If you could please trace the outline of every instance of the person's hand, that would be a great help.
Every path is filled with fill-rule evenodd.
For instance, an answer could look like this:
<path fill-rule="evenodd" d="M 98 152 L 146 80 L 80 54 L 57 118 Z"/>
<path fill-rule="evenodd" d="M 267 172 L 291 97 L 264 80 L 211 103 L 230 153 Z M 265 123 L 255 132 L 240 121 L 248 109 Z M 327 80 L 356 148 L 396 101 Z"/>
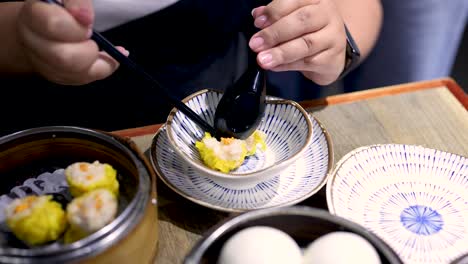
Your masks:
<path fill-rule="evenodd" d="M 27 0 L 19 14 L 17 28 L 19 41 L 23 47 L 24 52 L 33 70 L 53 82 L 68 85 L 80 85 L 108 77 L 119 67 L 118 63 L 107 54 L 99 51 L 96 43 L 90 39 L 94 17 L 92 0 L 63 0 L 65 8 L 54 4 L 50 4 L 35 0 Z M 123 54 L 128 55 L 128 51 L 121 47 L 117 47 Z"/>
<path fill-rule="evenodd" d="M 259 7 L 253 10 L 252 14 L 255 20 L 254 25 L 261 29 L 258 33 L 254 34 L 250 40 L 249 45 L 253 51 L 258 52 L 257 61 L 262 68 L 274 71 L 300 71 L 308 78 L 320 85 L 328 85 L 337 79 L 343 70 L 345 61 L 346 35 L 343 20 L 333 0 L 273 0 L 269 5 Z"/>

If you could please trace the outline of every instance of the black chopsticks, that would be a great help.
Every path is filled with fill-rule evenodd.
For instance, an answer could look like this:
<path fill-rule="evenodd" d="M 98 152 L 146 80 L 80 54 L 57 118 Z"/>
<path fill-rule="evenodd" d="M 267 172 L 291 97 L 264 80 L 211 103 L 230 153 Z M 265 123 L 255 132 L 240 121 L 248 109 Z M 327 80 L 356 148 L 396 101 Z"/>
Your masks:
<path fill-rule="evenodd" d="M 179 99 L 175 97 L 172 93 L 163 86 L 154 78 L 137 64 L 129 58 L 116 49 L 114 45 L 103 36 L 99 33 L 93 30 L 91 38 L 96 42 L 100 49 L 108 53 L 108 54 L 122 65 L 127 67 L 142 77 L 155 87 L 155 88 L 160 89 L 174 107 L 178 109 L 193 121 L 206 131 L 213 135 L 217 135 L 217 131 L 196 113 L 184 103 Z M 41 0 L 41 1 L 52 4 L 56 4 L 62 6 L 64 5 L 56 0 Z"/>

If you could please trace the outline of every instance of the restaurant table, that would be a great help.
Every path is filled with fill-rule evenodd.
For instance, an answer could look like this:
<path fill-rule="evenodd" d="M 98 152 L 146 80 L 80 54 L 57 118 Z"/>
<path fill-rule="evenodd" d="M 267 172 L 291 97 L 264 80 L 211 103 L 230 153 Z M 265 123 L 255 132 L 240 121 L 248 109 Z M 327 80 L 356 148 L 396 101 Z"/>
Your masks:
<path fill-rule="evenodd" d="M 361 146 L 392 143 L 418 145 L 466 156 L 468 152 L 468 98 L 466 94 L 453 79 L 449 78 L 438 79 L 372 89 L 345 94 L 337 95 L 315 100 L 300 102 L 302 106 L 320 121 L 331 137 L 333 154 L 333 165 L 349 152 Z M 182 263 L 185 256 L 202 236 L 215 225 L 235 215 L 203 207 L 180 196 L 171 190 L 157 179 L 159 224 L 159 248 L 155 259 L 155 263 Z M 115 134 L 131 138 L 146 155 L 156 131 L 161 125 L 151 125 L 151 126 L 114 131 Z M 298 204 L 326 209 L 325 186 L 319 192 Z"/>

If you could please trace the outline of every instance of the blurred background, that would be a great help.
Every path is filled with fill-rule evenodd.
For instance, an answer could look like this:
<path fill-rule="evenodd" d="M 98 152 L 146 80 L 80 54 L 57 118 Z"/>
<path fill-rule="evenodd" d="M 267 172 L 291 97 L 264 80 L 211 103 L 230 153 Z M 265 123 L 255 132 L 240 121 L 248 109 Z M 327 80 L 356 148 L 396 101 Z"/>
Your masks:
<path fill-rule="evenodd" d="M 459 48 L 455 63 L 452 70 L 451 76 L 464 90 L 464 91 L 468 93 L 468 26 L 465 30 L 464 35 Z"/>

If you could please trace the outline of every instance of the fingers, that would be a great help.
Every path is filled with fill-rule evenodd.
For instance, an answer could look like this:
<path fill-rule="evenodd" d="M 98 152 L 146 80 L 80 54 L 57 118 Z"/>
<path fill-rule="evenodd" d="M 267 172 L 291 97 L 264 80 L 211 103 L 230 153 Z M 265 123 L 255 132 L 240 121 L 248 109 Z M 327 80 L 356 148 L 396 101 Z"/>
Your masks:
<path fill-rule="evenodd" d="M 82 71 L 82 69 L 90 66 L 92 62 L 97 58 L 98 52 L 98 48 L 95 42 L 89 39 L 78 42 L 64 42 L 46 39 L 37 33 L 30 31 L 27 27 L 23 29 L 24 44 L 28 49 L 32 53 L 45 62 L 49 64 L 55 65 L 59 68 L 68 70 L 74 72 Z"/>
<path fill-rule="evenodd" d="M 88 39 L 90 35 L 90 30 L 88 27 L 81 24 L 61 6 L 46 3 L 36 0 L 27 0 L 21 14 L 22 26 L 30 28 L 34 33 L 48 39 L 58 41 L 71 42 L 82 41 Z"/>
<path fill-rule="evenodd" d="M 304 58 L 288 64 L 279 65 L 279 66 L 272 69 L 272 71 L 301 71 L 308 78 L 320 85 L 327 85 L 337 79 L 344 66 L 344 56 L 336 56 L 332 51 L 328 50 L 309 57 Z"/>
<path fill-rule="evenodd" d="M 266 7 L 264 6 L 259 6 L 261 7 L 254 8 L 251 12 L 252 17 L 255 19 L 259 16 L 263 14 L 265 10 Z"/>
<path fill-rule="evenodd" d="M 308 78 L 321 85 L 333 82 L 339 75 L 343 69 L 345 53 L 346 39 L 343 20 L 339 11 L 333 0 L 272 0 L 269 5 L 256 8 L 252 11 L 255 27 L 262 29 L 251 37 L 248 44 L 252 50 L 258 53 L 257 58 L 258 64 L 266 70 L 279 71 L 301 71 Z"/>
<path fill-rule="evenodd" d="M 118 66 L 119 68 L 119 63 L 112 58 L 111 56 L 104 52 L 100 52 L 98 57 L 94 62 L 89 68 L 88 75 L 91 79 L 90 81 L 99 80 L 103 79 L 107 77 L 117 70 Z M 128 53 L 128 51 L 126 55 L 127 57 Z M 122 52 L 124 55 L 126 54 Z"/>
<path fill-rule="evenodd" d="M 93 63 L 90 68 L 89 66 L 88 76 L 90 76 L 91 80 L 91 81 L 104 79 L 110 75 L 118 69 L 119 65 L 120 64 L 109 55 L 105 52 L 99 52 L 98 58 Z M 126 48 L 120 46 L 116 46 L 116 47 L 123 55 L 127 56 L 129 55 L 129 51 L 125 49 Z"/>
<path fill-rule="evenodd" d="M 118 68 L 119 64 L 107 54 L 99 51 L 96 43 L 90 39 L 94 15 L 92 0 L 63 0 L 65 8 L 61 6 L 50 4 L 37 0 L 26 0 L 18 20 L 19 39 L 31 63 L 33 69 L 47 79 L 57 83 L 68 85 L 80 85 L 108 77 Z M 128 56 L 128 52 L 122 47 L 117 47 L 124 55 Z"/>
<path fill-rule="evenodd" d="M 128 53 L 130 52 L 123 47 L 121 46 L 115 46 L 117 50 L 118 50 L 124 55 L 128 57 L 130 53 Z"/>
<path fill-rule="evenodd" d="M 319 32 L 303 35 L 300 37 L 286 42 L 268 50 L 260 52 L 258 56 L 259 63 L 266 69 L 271 69 L 283 64 L 288 64 L 294 62 L 303 58 L 312 56 L 333 47 L 333 39 L 325 32 Z"/>
<path fill-rule="evenodd" d="M 275 46 L 282 43 L 293 39 L 308 33 L 311 33 L 320 30 L 328 24 L 328 17 L 319 14 L 320 10 L 316 5 L 310 5 L 300 8 L 270 25 L 254 35 L 248 45 L 255 51 L 258 52 Z"/>
<path fill-rule="evenodd" d="M 277 21 L 283 17 L 288 15 L 294 11 L 302 7 L 309 5 L 313 5 L 318 4 L 321 0 L 276 0 L 268 4 L 262 13 L 261 10 L 256 10 L 255 15 L 260 15 L 262 14 L 266 16 L 268 20 L 272 22 Z M 254 16 L 255 19 L 258 16 Z"/>
<path fill-rule="evenodd" d="M 306 57 L 296 61 L 289 63 L 280 65 L 272 69 L 274 71 L 291 71 L 289 70 L 298 71 L 322 71 L 324 67 L 323 68 L 324 62 L 325 62 L 332 57 L 330 53 L 328 52 L 321 52 L 323 53 L 319 53 L 312 56 Z"/>
<path fill-rule="evenodd" d="M 72 72 L 68 71 L 64 72 L 58 70 L 56 65 L 50 64 L 46 64 L 39 58 L 35 55 L 31 56 L 31 60 L 35 63 L 41 63 L 42 65 L 38 72 L 46 78 L 51 81 L 59 84 L 68 85 L 81 85 L 95 81 L 103 79 L 111 75 L 119 66 L 118 62 L 112 59 L 108 54 L 104 52 L 100 52 L 96 60 L 94 60 L 90 66 L 84 69 L 80 72 Z"/>
<path fill-rule="evenodd" d="M 265 6 L 261 6 L 252 10 L 252 16 L 254 19 L 254 25 L 258 28 L 263 28 L 269 25 L 266 24 L 269 23 L 268 17 L 265 15 L 265 11 L 266 7 Z"/>
<path fill-rule="evenodd" d="M 92 25 L 94 21 L 94 11 L 93 4 L 92 0 L 64 0 L 64 5 L 67 10 L 74 16 L 76 20 L 84 26 L 90 28 L 91 28 Z"/>

